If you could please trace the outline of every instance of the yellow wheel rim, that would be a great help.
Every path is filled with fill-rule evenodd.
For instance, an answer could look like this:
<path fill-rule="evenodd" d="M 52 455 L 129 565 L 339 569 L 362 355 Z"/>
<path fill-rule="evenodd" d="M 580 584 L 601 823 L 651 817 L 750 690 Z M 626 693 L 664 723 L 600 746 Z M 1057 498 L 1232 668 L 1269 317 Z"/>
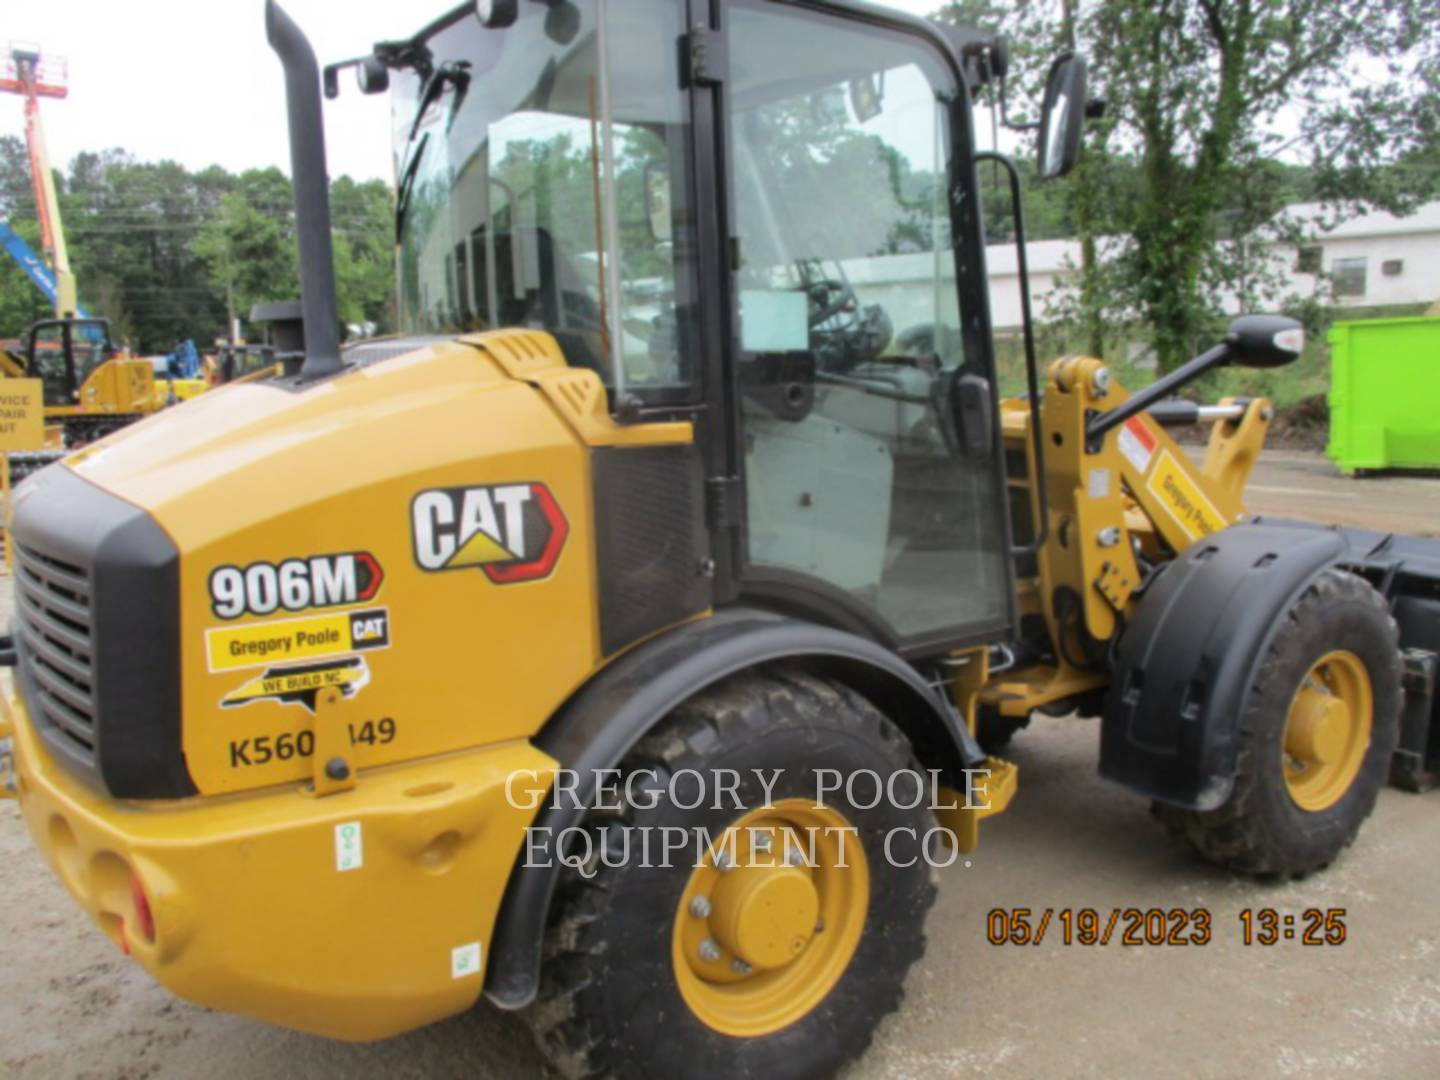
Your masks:
<path fill-rule="evenodd" d="M 1338 650 L 1325 654 L 1311 667 L 1293 697 L 1287 719 L 1283 745 L 1285 783 L 1292 799 L 1301 809 L 1313 812 L 1325 810 L 1339 801 L 1350 788 L 1360 770 L 1370 744 L 1373 722 L 1372 684 L 1364 663 L 1353 652 Z"/>
<path fill-rule="evenodd" d="M 735 1037 L 760 1037 L 794 1024 L 818 1006 L 845 972 L 862 936 L 869 900 L 868 868 L 857 831 L 834 809 L 803 799 L 789 799 L 744 814 L 715 839 L 702 864 L 692 872 L 677 909 L 672 936 L 672 967 L 683 999 L 697 1017 L 714 1030 Z"/>

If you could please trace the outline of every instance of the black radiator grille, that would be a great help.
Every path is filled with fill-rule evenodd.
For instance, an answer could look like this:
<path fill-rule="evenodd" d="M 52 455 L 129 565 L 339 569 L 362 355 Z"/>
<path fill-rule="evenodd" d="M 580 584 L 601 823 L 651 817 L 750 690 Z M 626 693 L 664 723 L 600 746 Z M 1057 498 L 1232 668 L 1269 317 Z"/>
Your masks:
<path fill-rule="evenodd" d="M 15 573 L 18 622 L 23 638 L 22 657 L 34 689 L 36 720 L 66 741 L 77 754 L 94 763 L 96 717 L 94 683 L 94 654 L 91 623 L 91 581 L 88 573 L 82 568 L 17 543 Z"/>
<path fill-rule="evenodd" d="M 60 765 L 114 797 L 132 799 L 184 797 L 196 793 L 185 762 L 181 739 L 179 553 L 174 543 L 146 511 L 86 481 L 64 464 L 55 464 L 32 475 L 17 489 L 8 540 L 14 547 L 16 681 L 35 729 Z"/>

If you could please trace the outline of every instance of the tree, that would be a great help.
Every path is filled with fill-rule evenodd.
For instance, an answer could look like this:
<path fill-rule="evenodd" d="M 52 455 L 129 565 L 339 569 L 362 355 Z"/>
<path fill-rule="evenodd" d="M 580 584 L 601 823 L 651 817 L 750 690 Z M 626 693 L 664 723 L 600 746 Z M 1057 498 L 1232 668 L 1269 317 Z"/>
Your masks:
<path fill-rule="evenodd" d="M 290 183 L 278 169 L 250 170 L 234 180 L 232 190 L 221 196 L 217 212 L 199 226 L 191 246 L 225 296 L 227 320 L 246 317 L 254 304 L 276 300 L 292 299 L 298 295 L 298 253 L 289 209 Z"/>
<path fill-rule="evenodd" d="M 13 260 L 0 253 L 0 338 L 18 338 L 31 323 L 50 316 L 54 313 L 47 299 Z M 39 252 L 39 229 L 36 223 L 28 221 L 12 220 L 8 223 L 34 251 Z"/>
<path fill-rule="evenodd" d="M 65 176 L 56 175 L 62 218 L 83 305 L 110 320 L 114 337 L 142 353 L 166 352 L 188 337 L 203 345 L 228 331 L 228 316 L 245 317 L 254 303 L 295 298 L 299 291 L 291 182 L 277 169 L 252 170 L 236 175 L 215 166 L 192 173 L 174 162 L 142 163 L 120 149 L 77 154 Z M 344 321 L 393 326 L 394 225 L 393 200 L 388 186 L 380 181 L 357 182 L 342 176 L 331 185 L 338 299 Z M 14 137 L 0 138 L 0 214 L 38 251 L 35 201 L 24 142 Z M 49 313 L 45 300 L 9 259 L 0 258 L 0 337 L 20 335 L 34 319 Z"/>
<path fill-rule="evenodd" d="M 343 175 L 331 184 L 331 209 L 337 277 L 337 289 L 341 320 L 351 324 L 370 322 L 380 325 L 394 324 L 393 302 L 395 270 L 394 243 L 394 202 L 389 186 L 378 180 L 358 183 Z"/>
<path fill-rule="evenodd" d="M 1314 193 L 1345 214 L 1363 203 L 1403 212 L 1440 188 L 1440 174 L 1429 164 L 1440 124 L 1437 48 L 1427 4 L 1414 0 L 1048 0 L 989 17 L 1015 39 L 1047 43 L 1053 53 L 1072 39 L 1091 56 L 1091 91 L 1107 101 L 1108 118 L 1097 130 L 1103 162 L 1118 154 L 1135 162 L 1136 184 L 1115 191 L 1088 165 L 1074 179 L 1078 217 L 1091 235 L 1110 233 L 1119 242 L 1101 247 L 1083 276 L 1079 317 L 1090 335 L 1102 320 L 1141 317 L 1149 324 L 1162 371 L 1187 359 L 1211 328 L 1223 289 L 1237 280 L 1235 259 L 1256 257 L 1236 240 L 1274 229 L 1286 202 L 1284 185 L 1262 183 L 1267 171 L 1287 157 L 1308 161 Z M 1040 49 L 1016 56 L 1034 86 Z M 947 13 L 952 19 L 976 14 L 974 0 Z M 1254 284 L 1265 275 L 1245 268 L 1238 276 Z"/>

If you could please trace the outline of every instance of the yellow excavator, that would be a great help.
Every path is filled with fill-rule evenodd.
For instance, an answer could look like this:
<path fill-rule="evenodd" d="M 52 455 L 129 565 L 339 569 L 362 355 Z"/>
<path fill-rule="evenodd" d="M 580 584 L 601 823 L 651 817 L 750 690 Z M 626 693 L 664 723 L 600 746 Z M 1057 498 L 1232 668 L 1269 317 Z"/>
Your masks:
<path fill-rule="evenodd" d="M 977 846 L 980 825 L 1023 794 L 1001 747 L 1035 711 L 1097 717 L 1100 773 L 1145 798 L 1198 854 L 1240 872 L 1286 879 L 1322 870 L 1356 838 L 1387 778 L 1421 789 L 1440 767 L 1434 710 L 1440 569 L 1430 542 L 1250 517 L 1242 493 L 1272 412 L 1262 399 L 1189 406 L 1170 395 L 1222 364 L 1283 365 L 1302 351 L 1300 325 L 1280 316 L 1242 316 L 1213 348 L 1133 395 L 1098 357 L 1036 362 L 1026 311 L 1028 394 L 999 400 L 976 162 L 1009 168 L 1024 256 L 1014 163 L 977 149 L 971 108 L 1005 78 L 1004 40 L 852 1 L 478 0 L 322 74 L 300 29 L 270 0 L 265 25 L 286 73 L 303 287 L 303 347 L 280 353 L 282 375 L 223 387 L 89 446 L 22 483 L 13 510 L 16 598 L 0 777 L 60 881 L 117 946 L 182 998 L 310 1033 L 357 1041 L 388 1037 L 489 1002 L 525 1012 L 550 1060 L 567 1075 L 827 1077 L 864 1050 L 923 949 L 938 867 Z M 321 102 L 345 68 L 395 102 L 400 338 L 338 347 Z M 1088 103 L 1083 59 L 1064 55 L 1051 68 L 1040 113 L 1038 176 L 1060 178 L 1075 164 Z M 1199 418 L 1214 425 L 1202 465 L 1171 439 L 1166 424 Z"/>

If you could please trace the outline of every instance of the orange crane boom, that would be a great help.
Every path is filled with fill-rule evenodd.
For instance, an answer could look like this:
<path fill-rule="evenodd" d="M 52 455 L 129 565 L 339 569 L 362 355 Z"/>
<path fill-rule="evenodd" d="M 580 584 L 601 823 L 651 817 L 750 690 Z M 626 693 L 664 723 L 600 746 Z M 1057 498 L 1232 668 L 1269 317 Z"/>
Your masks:
<path fill-rule="evenodd" d="M 9 57 L 0 73 L 0 92 L 15 93 L 25 98 L 26 138 L 41 234 L 42 249 L 56 277 L 55 313 L 57 318 L 74 317 L 77 308 L 75 279 L 70 268 L 58 202 L 39 108 L 40 98 L 64 99 L 68 94 L 67 68 L 63 59 L 43 57 L 37 47 L 12 42 Z"/>

